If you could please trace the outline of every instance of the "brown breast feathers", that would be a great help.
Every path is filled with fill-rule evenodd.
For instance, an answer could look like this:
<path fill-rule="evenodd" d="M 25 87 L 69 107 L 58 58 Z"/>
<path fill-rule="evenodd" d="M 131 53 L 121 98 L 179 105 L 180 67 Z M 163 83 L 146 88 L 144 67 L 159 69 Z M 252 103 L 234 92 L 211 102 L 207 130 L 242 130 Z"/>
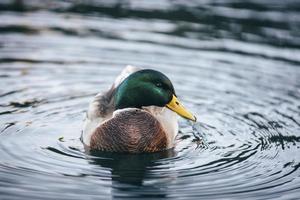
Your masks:
<path fill-rule="evenodd" d="M 159 122 L 149 113 L 145 111 L 138 109 L 129 109 L 121 112 L 117 114 L 111 119 L 105 122 L 100 126 L 96 129 L 91 138 L 90 146 L 91 150 L 98 150 L 114 152 L 129 152 L 133 153 L 148 152 L 152 152 L 161 151 L 166 149 L 168 141 L 167 140 L 166 134 Z"/>

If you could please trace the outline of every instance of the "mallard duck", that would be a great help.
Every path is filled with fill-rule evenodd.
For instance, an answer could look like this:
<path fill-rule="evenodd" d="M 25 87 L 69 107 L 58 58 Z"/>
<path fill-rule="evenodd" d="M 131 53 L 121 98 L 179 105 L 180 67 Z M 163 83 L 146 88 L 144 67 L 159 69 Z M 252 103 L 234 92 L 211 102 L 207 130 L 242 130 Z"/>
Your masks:
<path fill-rule="evenodd" d="M 183 106 L 177 98 L 173 85 L 167 76 L 158 71 L 150 69 L 142 69 L 135 67 L 127 66 L 117 78 L 112 86 L 108 91 L 97 94 L 89 106 L 86 117 L 83 130 L 82 139 L 85 146 L 91 150 L 98 150 L 112 152 L 125 152 L 134 153 L 163 151 L 174 147 L 174 141 L 178 131 L 177 114 L 189 120 L 196 121 L 196 117 Z"/>

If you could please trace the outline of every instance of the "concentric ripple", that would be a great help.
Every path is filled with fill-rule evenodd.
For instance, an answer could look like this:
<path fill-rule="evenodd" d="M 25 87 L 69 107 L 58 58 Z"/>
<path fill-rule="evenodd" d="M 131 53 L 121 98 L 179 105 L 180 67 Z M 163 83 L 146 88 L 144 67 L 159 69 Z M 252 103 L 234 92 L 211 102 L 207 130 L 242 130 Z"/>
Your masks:
<path fill-rule="evenodd" d="M 0 199 L 117 199 L 121 198 L 182 199 L 298 199 L 300 194 L 300 48 L 300 4 L 293 0 L 272 2 L 252 0 L 242 1 L 227 0 L 217 1 L 87 1 L 45 1 L 33 0 L 19 1 L 7 0 L 0 2 L 0 159 Z M 180 129 L 175 148 L 164 152 L 137 155 L 93 152 L 85 152 L 80 139 L 83 118 L 89 102 L 96 93 L 109 87 L 122 68 L 129 64 L 158 70 L 168 75 L 174 84 L 178 95 L 185 105 L 197 115 L 198 122 L 192 123 L 180 118 Z"/>

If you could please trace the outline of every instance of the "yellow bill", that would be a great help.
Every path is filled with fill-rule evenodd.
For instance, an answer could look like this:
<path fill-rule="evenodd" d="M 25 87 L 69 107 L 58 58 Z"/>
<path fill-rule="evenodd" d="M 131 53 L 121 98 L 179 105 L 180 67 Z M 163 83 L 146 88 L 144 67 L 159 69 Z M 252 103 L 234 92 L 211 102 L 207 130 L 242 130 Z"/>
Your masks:
<path fill-rule="evenodd" d="M 175 95 L 173 95 L 172 99 L 166 106 L 171 110 L 175 112 L 179 115 L 187 119 L 194 121 L 196 121 L 196 117 L 190 112 L 180 103 Z"/>

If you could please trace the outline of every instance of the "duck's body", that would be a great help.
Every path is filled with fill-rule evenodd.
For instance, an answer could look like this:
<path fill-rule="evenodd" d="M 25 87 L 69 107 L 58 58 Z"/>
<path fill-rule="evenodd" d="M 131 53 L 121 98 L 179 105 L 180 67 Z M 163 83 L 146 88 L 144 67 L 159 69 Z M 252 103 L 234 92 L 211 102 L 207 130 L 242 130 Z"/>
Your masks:
<path fill-rule="evenodd" d="M 159 72 L 152 70 L 144 70 L 131 66 L 127 66 L 117 78 L 111 88 L 106 92 L 97 94 L 89 107 L 85 121 L 82 138 L 85 145 L 93 150 L 100 150 L 114 152 L 130 152 L 134 153 L 145 152 L 152 152 L 165 150 L 173 147 L 175 138 L 178 131 L 177 114 L 171 110 L 171 101 L 176 101 L 173 106 L 178 106 L 179 104 L 174 94 L 174 89 L 169 79 Z M 183 117 L 191 118 L 191 115 Z M 170 107 L 166 108 L 165 104 Z"/>

